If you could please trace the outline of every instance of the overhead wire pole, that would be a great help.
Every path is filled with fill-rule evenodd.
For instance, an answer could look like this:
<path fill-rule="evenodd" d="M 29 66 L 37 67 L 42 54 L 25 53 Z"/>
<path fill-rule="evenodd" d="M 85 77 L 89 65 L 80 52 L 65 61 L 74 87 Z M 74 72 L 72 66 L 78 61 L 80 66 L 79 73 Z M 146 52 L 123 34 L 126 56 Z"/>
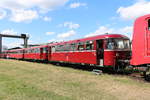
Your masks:
<path fill-rule="evenodd" d="M 12 38 L 20 38 L 24 39 L 24 48 L 27 48 L 28 44 L 29 35 L 28 37 L 26 34 L 16 35 L 2 34 L 0 34 L 0 55 L 2 52 L 2 39 L 3 37 Z"/>

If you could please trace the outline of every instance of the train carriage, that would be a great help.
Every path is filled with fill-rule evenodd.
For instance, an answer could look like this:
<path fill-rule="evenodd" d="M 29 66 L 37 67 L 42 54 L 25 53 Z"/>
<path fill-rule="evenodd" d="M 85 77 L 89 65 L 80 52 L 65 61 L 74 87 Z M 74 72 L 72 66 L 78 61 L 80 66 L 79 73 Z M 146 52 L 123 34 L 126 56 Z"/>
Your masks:
<path fill-rule="evenodd" d="M 51 48 L 48 59 L 50 60 L 48 61 L 59 61 L 64 62 L 77 63 L 88 64 L 97 65 L 102 67 L 107 66 L 115 68 L 117 66 L 119 66 L 118 62 L 124 63 L 125 66 L 125 60 L 129 60 L 130 58 L 130 54 L 131 50 L 130 47 L 130 43 L 129 38 L 123 35 L 113 34 L 104 34 L 106 35 L 101 35 L 85 38 L 71 41 L 58 43 L 53 44 L 49 44 L 49 46 L 47 47 Z"/>
<path fill-rule="evenodd" d="M 0 58 L 7 58 L 7 52 L 9 51 L 6 50 L 4 51 L 0 54 Z"/>
<path fill-rule="evenodd" d="M 7 58 L 20 59 L 24 59 L 24 49 L 13 49 L 15 50 L 10 50 L 6 51 L 7 53 L 6 59 Z"/>
<path fill-rule="evenodd" d="M 35 60 L 47 60 L 48 59 L 47 56 L 48 58 L 47 54 L 48 50 L 47 52 L 47 45 L 42 45 L 44 46 L 40 46 L 28 48 L 24 49 L 24 59 Z"/>

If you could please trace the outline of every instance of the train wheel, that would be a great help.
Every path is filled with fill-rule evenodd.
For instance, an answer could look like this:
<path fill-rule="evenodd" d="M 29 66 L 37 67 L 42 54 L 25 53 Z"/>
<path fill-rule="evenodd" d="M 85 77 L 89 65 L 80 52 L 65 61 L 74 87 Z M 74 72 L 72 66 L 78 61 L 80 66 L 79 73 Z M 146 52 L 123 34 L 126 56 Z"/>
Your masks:
<path fill-rule="evenodd" d="M 146 72 L 143 73 L 146 81 L 150 81 L 150 67 L 149 67 Z"/>
<path fill-rule="evenodd" d="M 150 81 L 150 74 L 149 74 L 145 76 L 145 80 L 148 81 Z"/>

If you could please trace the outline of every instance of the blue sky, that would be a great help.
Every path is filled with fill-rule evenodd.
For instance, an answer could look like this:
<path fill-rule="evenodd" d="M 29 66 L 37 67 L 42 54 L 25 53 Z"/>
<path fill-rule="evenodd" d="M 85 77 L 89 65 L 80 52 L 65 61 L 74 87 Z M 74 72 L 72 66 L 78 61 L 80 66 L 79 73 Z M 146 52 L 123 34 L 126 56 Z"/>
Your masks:
<path fill-rule="evenodd" d="M 53 41 L 61 41 L 66 40 L 64 41 L 75 39 L 107 33 L 114 33 L 127 35 L 128 37 L 132 38 L 133 23 L 136 18 L 143 15 L 150 13 L 150 0 L 0 0 L 0 30 L 2 34 L 18 34 L 25 33 L 30 35 L 29 43 L 35 44 L 38 43 L 45 43 Z M 13 47 L 18 46 L 24 42 L 22 40 L 3 38 L 3 44 L 9 47 Z"/>

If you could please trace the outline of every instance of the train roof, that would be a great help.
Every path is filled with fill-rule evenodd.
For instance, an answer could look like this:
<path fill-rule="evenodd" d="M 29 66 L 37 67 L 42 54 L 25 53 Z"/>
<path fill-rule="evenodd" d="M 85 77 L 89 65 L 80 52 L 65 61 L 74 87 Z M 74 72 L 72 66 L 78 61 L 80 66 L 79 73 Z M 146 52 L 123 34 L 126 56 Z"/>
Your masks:
<path fill-rule="evenodd" d="M 148 14 L 137 18 L 136 20 L 141 20 L 150 19 L 150 14 Z"/>
<path fill-rule="evenodd" d="M 110 38 L 124 38 L 129 39 L 127 36 L 119 34 L 105 34 L 103 35 L 99 35 L 85 38 L 74 40 L 67 41 L 63 42 L 56 43 L 48 44 L 49 46 L 58 45 L 69 43 L 75 43 L 88 41 L 93 40 L 103 39 Z"/>
<path fill-rule="evenodd" d="M 24 50 L 32 49 L 39 48 L 43 48 L 48 46 L 46 45 L 43 45 L 39 46 L 27 48 L 24 48 Z"/>
<path fill-rule="evenodd" d="M 7 52 L 10 51 L 8 52 L 18 51 L 31 49 L 39 48 L 43 48 L 47 46 L 48 45 L 41 45 L 43 46 L 39 46 L 27 48 L 18 49 L 8 50 L 3 51 L 3 52 Z"/>
<path fill-rule="evenodd" d="M 25 49 L 24 48 L 18 49 L 6 50 L 2 52 L 6 52 L 11 51 L 11 52 L 16 51 L 20 51 Z"/>

